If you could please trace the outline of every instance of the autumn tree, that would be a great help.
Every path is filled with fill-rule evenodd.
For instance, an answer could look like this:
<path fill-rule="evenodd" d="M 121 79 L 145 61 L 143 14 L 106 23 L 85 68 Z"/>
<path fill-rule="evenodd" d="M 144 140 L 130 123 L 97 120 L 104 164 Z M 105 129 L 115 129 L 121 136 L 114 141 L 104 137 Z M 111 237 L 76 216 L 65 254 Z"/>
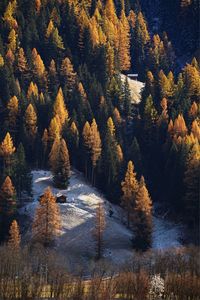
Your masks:
<path fill-rule="evenodd" d="M 1 187 L 0 200 L 0 210 L 3 216 L 8 217 L 10 217 L 14 215 L 16 211 L 17 206 L 16 201 L 16 192 L 11 180 L 9 176 L 7 176 Z"/>
<path fill-rule="evenodd" d="M 13 29 L 12 29 L 9 34 L 8 39 L 8 49 L 9 49 L 14 53 L 15 53 L 17 46 L 17 35 L 15 30 Z"/>
<path fill-rule="evenodd" d="M 131 65 L 130 50 L 130 30 L 129 23 L 126 17 L 124 10 L 122 10 L 120 18 L 119 27 L 119 60 L 120 70 L 125 71 L 129 70 Z"/>
<path fill-rule="evenodd" d="M 196 68 L 189 64 L 187 64 L 183 72 L 183 80 L 185 89 L 185 93 L 184 93 L 186 97 L 192 99 L 190 100 L 198 102 L 198 100 L 200 96 L 200 92 L 199 88 L 200 82 L 200 73 Z"/>
<path fill-rule="evenodd" d="M 108 0 L 106 1 L 105 10 L 105 14 L 108 19 L 109 20 L 114 24 L 118 23 L 117 22 L 117 18 L 116 14 L 115 7 L 113 0 Z"/>
<path fill-rule="evenodd" d="M 17 28 L 18 26 L 16 19 L 14 17 L 16 10 L 17 5 L 17 1 L 15 0 L 14 1 L 10 1 L 7 6 L 5 12 L 3 16 L 3 20 L 5 21 L 9 28 Z"/>
<path fill-rule="evenodd" d="M 196 139 L 197 137 L 197 139 L 200 143 L 200 122 L 198 125 L 198 121 L 196 119 L 192 122 L 192 126 L 191 131 L 193 134 Z"/>
<path fill-rule="evenodd" d="M 68 149 L 66 143 L 64 139 L 58 140 L 60 139 L 55 139 L 49 157 L 49 161 L 53 175 L 53 177 L 54 183 L 56 187 L 65 188 L 68 186 L 70 174 L 70 163 Z"/>
<path fill-rule="evenodd" d="M 16 96 L 13 96 L 9 101 L 7 105 L 8 113 L 8 125 L 9 129 L 14 130 L 16 131 L 17 127 L 16 129 L 17 119 L 19 115 L 19 102 Z"/>
<path fill-rule="evenodd" d="M 55 94 L 57 91 L 59 87 L 58 73 L 57 70 L 57 62 L 53 59 L 52 59 L 49 66 L 48 75 L 48 83 L 49 93 L 53 95 L 55 95 Z"/>
<path fill-rule="evenodd" d="M 59 34 L 58 30 L 53 23 L 53 22 L 51 19 L 50 21 L 47 28 L 46 33 L 46 37 L 49 41 L 50 43 L 51 41 L 54 46 L 55 47 L 62 50 L 66 49 L 64 47 L 64 46 L 62 38 Z"/>
<path fill-rule="evenodd" d="M 104 207 L 102 203 L 99 203 L 96 209 L 95 223 L 94 234 L 96 246 L 96 258 L 99 259 L 102 257 L 103 251 L 103 234 L 105 230 L 106 223 L 105 218 L 105 211 Z"/>
<path fill-rule="evenodd" d="M 27 60 L 25 55 L 24 50 L 23 48 L 20 48 L 18 52 L 17 59 L 17 68 L 20 73 L 24 73 L 28 71 L 28 65 Z"/>
<path fill-rule="evenodd" d="M 148 97 L 150 94 L 154 99 L 155 93 L 155 88 L 156 82 L 154 77 L 151 71 L 148 71 L 146 75 L 146 81 L 145 88 L 144 92 L 146 97 Z"/>
<path fill-rule="evenodd" d="M 40 55 L 41 54 L 38 54 L 36 49 L 34 48 L 32 52 L 32 54 L 33 74 L 35 79 L 40 86 L 42 88 L 46 87 L 47 81 L 47 74 L 45 66 L 43 61 Z"/>
<path fill-rule="evenodd" d="M 58 118 L 54 117 L 53 117 L 50 122 L 48 133 L 50 145 L 52 145 L 55 139 L 59 139 L 60 138 L 61 130 Z"/>
<path fill-rule="evenodd" d="M 187 133 L 188 131 L 184 118 L 182 114 L 179 114 L 177 118 L 175 119 L 173 129 L 174 135 L 176 135 L 176 137 L 180 136 L 184 137 Z"/>
<path fill-rule="evenodd" d="M 36 209 L 35 215 L 32 227 L 32 232 L 33 240 L 39 242 L 43 243 L 45 246 L 49 246 L 59 234 L 60 232 L 61 226 L 60 211 L 57 203 L 55 198 L 52 193 L 52 192 L 49 186 L 44 192 L 43 196 L 40 199 L 40 201 L 37 208 Z"/>
<path fill-rule="evenodd" d="M 12 170 L 13 158 L 14 158 L 13 155 L 15 151 L 15 146 L 14 148 L 12 137 L 11 137 L 9 132 L 8 132 L 5 137 L 0 146 L 0 154 L 3 158 L 3 173 L 6 174 L 11 175 Z"/>
<path fill-rule="evenodd" d="M 13 251 L 18 251 L 20 247 L 21 239 L 20 231 L 19 226 L 16 220 L 12 220 L 14 221 L 12 222 L 10 227 L 9 234 L 8 244 L 9 248 Z"/>
<path fill-rule="evenodd" d="M 129 161 L 128 164 L 127 170 L 126 172 L 124 181 L 122 181 L 121 185 L 123 194 L 121 204 L 124 209 L 125 209 L 127 216 L 127 224 L 129 228 L 130 226 L 130 221 L 132 221 L 132 218 L 135 206 L 136 197 L 138 189 L 138 182 L 136 177 L 136 173 L 134 171 L 134 166 L 132 161 Z"/>
<path fill-rule="evenodd" d="M 35 83 L 31 81 L 31 82 L 28 88 L 27 95 L 27 97 L 30 101 L 30 99 L 34 99 L 34 100 L 38 98 L 39 94 L 38 88 L 36 83 L 35 85 Z"/>
<path fill-rule="evenodd" d="M 145 251 L 146 250 L 151 247 L 152 241 L 152 202 L 145 183 L 144 177 L 141 177 L 139 184 L 138 190 L 136 194 L 134 212 L 134 234 L 133 243 L 136 249 Z"/>
<path fill-rule="evenodd" d="M 34 108 L 32 104 L 29 104 L 25 112 L 24 119 L 24 121 L 25 133 L 27 137 L 30 141 L 34 141 L 37 133 L 37 115 Z"/>
<path fill-rule="evenodd" d="M 114 75 L 115 71 L 115 52 L 113 48 L 109 42 L 107 42 L 106 47 L 106 60 L 107 70 L 109 77 L 112 77 Z"/>
<path fill-rule="evenodd" d="M 189 117 L 194 120 L 194 118 L 196 118 L 197 117 L 200 110 L 198 107 L 197 103 L 194 101 L 191 106 L 189 112 Z"/>
<path fill-rule="evenodd" d="M 71 92 L 73 90 L 76 80 L 76 73 L 74 71 L 73 66 L 69 58 L 67 56 L 62 62 L 61 66 L 60 73 L 63 79 L 63 83 L 67 86 L 68 91 Z"/>
<path fill-rule="evenodd" d="M 34 54 L 33 57 L 33 63 L 34 67 L 33 71 L 36 77 L 41 78 L 45 75 L 45 67 L 42 59 L 40 55 L 38 53 L 35 58 Z"/>
<path fill-rule="evenodd" d="M 113 119 L 116 126 L 120 126 L 120 125 L 122 121 L 122 119 L 119 111 L 115 106 L 113 113 Z"/>
<path fill-rule="evenodd" d="M 150 36 L 148 31 L 147 24 L 141 11 L 140 11 L 137 16 L 136 19 L 133 37 L 133 41 L 132 44 L 134 45 L 133 49 L 133 53 L 137 70 L 141 72 L 139 73 L 144 73 L 143 69 L 143 65 L 145 58 L 145 53 L 146 47 L 150 40 Z"/>
<path fill-rule="evenodd" d="M 91 148 L 91 152 L 92 170 L 92 182 L 94 185 L 95 181 L 94 174 L 94 170 L 96 166 L 98 161 L 100 158 L 102 149 L 101 146 L 102 146 L 101 141 L 100 134 L 98 130 L 98 128 L 95 119 L 93 119 L 90 130 L 90 134 Z"/>
<path fill-rule="evenodd" d="M 163 71 L 162 69 L 159 73 L 159 82 L 158 80 L 159 84 L 160 94 L 161 100 L 162 98 L 166 98 L 168 99 L 171 95 L 172 97 L 171 85 L 170 81 L 167 77 Z"/>
<path fill-rule="evenodd" d="M 68 112 L 65 105 L 64 100 L 64 98 L 63 93 L 61 88 L 59 88 L 53 108 L 55 118 L 57 116 L 61 129 L 65 123 L 66 122 L 68 121 Z"/>

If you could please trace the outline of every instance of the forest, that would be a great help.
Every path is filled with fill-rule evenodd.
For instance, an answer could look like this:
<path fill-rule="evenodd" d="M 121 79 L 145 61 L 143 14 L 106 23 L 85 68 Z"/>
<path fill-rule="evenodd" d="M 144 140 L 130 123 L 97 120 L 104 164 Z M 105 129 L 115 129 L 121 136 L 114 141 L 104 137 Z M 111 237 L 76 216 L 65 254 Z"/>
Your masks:
<path fill-rule="evenodd" d="M 137 300 L 154 299 L 199 300 L 200 277 L 198 265 L 200 233 L 200 66 L 199 35 L 199 0 L 193 0 L 79 0 L 0 0 L 0 7 L 0 244 L 0 299 L 65 299 L 90 300 L 132 299 Z M 181 224 L 182 236 L 176 247 L 170 246 L 160 252 L 155 247 L 155 228 L 160 216 L 160 220 L 166 217 L 170 224 Z M 108 246 L 105 240 L 108 234 L 122 232 L 127 236 L 128 251 L 132 256 L 113 266 L 107 265 L 106 250 Z M 85 264 L 73 263 L 73 268 L 66 266 L 66 257 L 79 249 L 69 248 L 65 256 L 65 234 L 75 238 L 82 239 L 89 251 L 80 256 Z M 85 219 L 88 225 L 87 234 L 83 233 L 80 220 Z M 73 221 L 78 229 L 71 228 L 73 208 L 77 210 Z M 89 213 L 88 220 L 80 214 L 87 208 Z M 89 246 L 90 236 L 94 243 L 94 250 Z M 124 247 L 122 257 L 126 252 L 126 242 L 121 241 Z M 132 99 L 138 85 L 139 95 Z M 114 244 L 115 254 L 120 244 Z M 76 194 L 71 194 L 73 189 L 77 189 Z M 36 191 L 39 185 L 44 189 Z"/>

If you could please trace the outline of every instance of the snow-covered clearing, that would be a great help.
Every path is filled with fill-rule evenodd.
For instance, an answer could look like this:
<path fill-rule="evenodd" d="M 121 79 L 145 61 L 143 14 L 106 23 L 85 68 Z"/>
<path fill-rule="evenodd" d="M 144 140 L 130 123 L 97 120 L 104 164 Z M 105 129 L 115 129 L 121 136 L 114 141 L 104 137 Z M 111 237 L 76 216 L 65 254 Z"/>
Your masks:
<path fill-rule="evenodd" d="M 126 78 L 127 77 L 128 79 L 129 86 L 131 93 L 132 103 L 136 104 L 140 103 L 141 99 L 141 94 L 143 89 L 145 85 L 144 83 L 139 81 L 133 80 L 131 79 L 125 75 L 121 74 L 121 78 L 122 82 L 124 82 Z"/>
<path fill-rule="evenodd" d="M 52 189 L 55 196 L 61 194 L 67 196 L 67 203 L 63 204 L 59 204 L 62 218 L 62 231 L 61 235 L 58 239 L 56 245 L 57 250 L 66 256 L 73 265 L 77 263 L 81 265 L 84 263 L 88 264 L 93 261 L 95 248 L 93 236 L 93 230 L 95 222 L 94 216 L 96 207 L 99 202 L 104 202 L 106 213 L 106 229 L 104 237 L 104 245 L 105 249 L 104 256 L 104 262 L 120 266 L 133 257 L 133 251 L 131 245 L 131 233 L 122 222 L 122 209 L 115 205 L 111 205 L 99 191 L 86 182 L 82 174 L 75 170 L 72 173 L 69 186 L 67 190 L 60 190 L 53 187 L 51 172 L 41 170 L 39 171 L 33 171 L 33 192 L 34 198 L 33 202 L 27 203 L 20 213 L 33 217 L 35 209 L 38 204 L 38 198 L 49 185 Z M 154 217 L 153 248 L 160 249 L 177 246 L 181 246 L 180 240 L 181 234 L 181 227 L 163 219 Z M 112 217 L 108 215 L 111 206 L 114 213 Z"/>

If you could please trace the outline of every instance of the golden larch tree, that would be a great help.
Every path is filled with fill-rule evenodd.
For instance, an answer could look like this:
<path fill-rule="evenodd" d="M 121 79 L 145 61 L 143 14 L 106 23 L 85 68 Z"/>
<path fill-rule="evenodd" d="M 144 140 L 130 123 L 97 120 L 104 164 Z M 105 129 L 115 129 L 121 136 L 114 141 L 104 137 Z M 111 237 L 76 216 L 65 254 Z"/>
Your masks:
<path fill-rule="evenodd" d="M 0 68 L 2 68 L 3 67 L 5 62 L 4 63 L 4 59 L 2 55 L 0 53 Z"/>
<path fill-rule="evenodd" d="M 1 214 L 8 217 L 13 215 L 16 211 L 17 204 L 16 203 L 16 192 L 11 180 L 9 176 L 7 176 L 1 187 L 0 192 L 0 208 Z"/>
<path fill-rule="evenodd" d="M 65 84 L 67 84 L 68 90 L 71 92 L 75 84 L 76 80 L 76 73 L 74 71 L 73 66 L 69 58 L 67 56 L 62 62 L 61 66 L 60 73 L 63 78 Z"/>
<path fill-rule="evenodd" d="M 4 173 L 10 175 L 11 173 L 11 168 L 13 161 L 13 155 L 16 149 L 13 144 L 13 142 L 12 137 L 11 137 L 9 132 L 8 132 L 5 137 L 0 146 L 0 154 L 3 158 L 3 164 L 4 162 L 3 171 Z"/>
<path fill-rule="evenodd" d="M 40 199 L 39 205 L 36 209 L 36 211 L 32 227 L 32 232 L 33 240 L 39 242 L 43 243 L 46 246 L 50 245 L 59 234 L 61 229 L 61 223 L 60 212 L 59 207 L 54 196 L 53 195 L 51 190 L 49 186 L 44 192 L 43 196 Z"/>
<path fill-rule="evenodd" d="M 27 95 L 27 97 L 30 101 L 31 97 L 39 98 L 38 97 L 39 94 L 38 89 L 37 84 L 36 84 L 32 82 L 31 82 L 28 88 Z"/>
<path fill-rule="evenodd" d="M 19 225 L 18 224 L 16 220 L 12 220 L 14 221 L 12 222 L 10 227 L 9 234 L 8 245 L 11 250 L 16 251 L 20 249 L 21 238 Z"/>
<path fill-rule="evenodd" d="M 58 155 L 60 144 L 60 140 L 59 138 L 55 138 L 55 139 L 52 146 L 51 150 L 49 154 L 49 164 L 52 171 L 54 169 L 55 171 L 58 161 Z"/>
<path fill-rule="evenodd" d="M 134 171 L 134 166 L 132 161 L 129 161 L 128 164 L 127 170 L 126 172 L 124 181 L 122 181 L 121 185 L 123 194 L 121 204 L 124 209 L 125 209 L 127 216 L 127 221 L 128 227 L 130 227 L 130 223 L 132 215 L 133 215 L 135 205 L 137 190 L 138 192 L 138 182 L 136 177 L 136 173 Z"/>
<path fill-rule="evenodd" d="M 73 138 L 74 142 L 75 148 L 78 148 L 79 142 L 79 132 L 75 122 L 73 121 L 71 124 L 70 128 L 70 132 Z"/>
<path fill-rule="evenodd" d="M 12 29 L 9 34 L 8 39 L 8 49 L 9 49 L 14 53 L 15 53 L 17 46 L 17 35 L 15 30 L 13 29 Z"/>
<path fill-rule="evenodd" d="M 120 69 L 121 71 L 125 71 L 129 70 L 131 65 L 130 46 L 130 27 L 124 11 L 125 10 L 122 10 L 120 18 L 119 27 L 119 51 L 119 59 Z"/>
<path fill-rule="evenodd" d="M 49 137 L 48 131 L 45 127 L 42 137 L 42 142 L 44 150 L 45 154 L 46 153 L 48 145 Z"/>
<path fill-rule="evenodd" d="M 6 59 L 8 63 L 8 64 L 13 65 L 14 61 L 15 61 L 15 57 L 11 49 L 8 49 L 7 53 L 6 54 Z"/>
<path fill-rule="evenodd" d="M 198 123 L 196 119 L 192 122 L 192 126 L 191 131 L 193 134 L 196 139 L 197 137 L 197 139 L 200 143 L 200 122 Z"/>
<path fill-rule="evenodd" d="M 28 65 L 27 60 L 25 56 L 25 54 L 23 48 L 20 48 L 18 52 L 17 59 L 17 67 L 19 72 L 24 73 L 28 70 Z"/>
<path fill-rule="evenodd" d="M 68 186 L 70 175 L 70 162 L 68 149 L 66 143 L 64 139 L 58 140 L 60 139 L 56 139 L 53 144 L 49 157 L 49 164 L 50 164 L 53 175 L 53 177 L 54 183 L 56 187 L 65 188 Z"/>
<path fill-rule="evenodd" d="M 32 104 L 29 104 L 25 112 L 24 120 L 25 130 L 27 136 L 30 140 L 34 140 L 36 136 L 37 132 L 37 115 L 34 108 Z"/>
<path fill-rule="evenodd" d="M 199 108 L 198 110 L 198 106 L 196 102 L 194 101 L 191 106 L 189 112 L 189 116 L 195 118 L 197 116 Z"/>
<path fill-rule="evenodd" d="M 170 81 L 164 73 L 162 69 L 159 73 L 158 78 L 159 76 L 159 86 L 161 98 L 169 98 L 167 97 L 171 96 L 171 85 Z"/>
<path fill-rule="evenodd" d="M 123 162 L 123 158 L 124 158 L 122 149 L 120 145 L 118 143 L 117 148 L 117 152 L 116 150 L 117 154 L 117 159 L 119 164 L 121 164 Z"/>
<path fill-rule="evenodd" d="M 41 8 L 41 0 L 35 0 L 35 8 L 37 13 L 39 13 Z"/>
<path fill-rule="evenodd" d="M 50 63 L 49 70 L 49 75 L 52 77 L 56 77 L 57 75 L 57 71 L 56 64 L 54 59 L 52 59 Z"/>
<path fill-rule="evenodd" d="M 0 150 L 3 157 L 7 157 L 12 155 L 15 151 L 15 147 L 14 147 L 12 139 L 9 132 L 8 132 L 5 137 L 1 144 Z"/>
<path fill-rule="evenodd" d="M 49 38 L 52 33 L 54 29 L 54 25 L 52 20 L 50 20 L 46 31 L 46 36 L 45 34 L 46 38 Z"/>
<path fill-rule="evenodd" d="M 152 201 L 146 187 L 145 181 L 143 175 L 140 180 L 138 190 L 136 194 L 135 204 L 134 211 L 134 222 L 133 220 L 134 228 L 134 238 L 133 240 L 135 248 L 139 250 L 146 250 L 151 247 L 152 241 Z"/>
<path fill-rule="evenodd" d="M 91 140 L 91 148 L 92 156 L 91 158 L 93 166 L 95 167 L 97 162 L 99 159 L 101 155 L 101 142 L 100 133 L 99 133 L 97 125 L 95 119 L 93 119 L 90 130 L 91 130 L 90 134 Z"/>
<path fill-rule="evenodd" d="M 57 94 L 55 102 L 53 108 L 54 116 L 57 116 L 59 120 L 61 127 L 68 121 L 68 112 L 65 105 L 64 100 L 63 91 L 62 93 L 62 88 L 60 87 Z"/>
<path fill-rule="evenodd" d="M 128 18 L 128 20 L 130 24 L 131 28 L 135 28 L 136 19 L 136 15 L 134 11 L 132 10 L 130 10 Z"/>
<path fill-rule="evenodd" d="M 37 78 L 41 78 L 45 76 L 45 67 L 42 59 L 41 58 L 41 57 L 38 53 L 33 61 L 33 63 L 34 67 L 33 72 Z"/>
<path fill-rule="evenodd" d="M 115 6 L 113 0 L 107 0 L 106 3 L 105 7 L 105 11 L 104 12 L 109 21 L 110 21 L 114 24 L 116 24 L 118 20 L 117 19 L 115 8 Z"/>
<path fill-rule="evenodd" d="M 78 86 L 78 90 L 80 95 L 85 102 L 87 99 L 87 95 L 83 86 L 81 82 L 79 82 Z"/>
<path fill-rule="evenodd" d="M 111 78 L 114 74 L 115 70 L 115 55 L 114 48 L 109 44 L 111 43 L 107 42 L 106 47 L 106 62 L 108 74 L 110 75 Z"/>
<path fill-rule="evenodd" d="M 48 132 L 49 132 L 49 141 L 52 145 L 55 139 L 59 139 L 60 138 L 61 128 L 60 130 L 59 118 L 55 116 L 51 119 Z"/>
<path fill-rule="evenodd" d="M 113 121 L 111 117 L 109 117 L 107 122 L 107 126 L 108 130 L 109 131 L 111 136 L 114 136 L 115 134 L 115 126 Z"/>
<path fill-rule="evenodd" d="M 95 168 L 99 159 L 100 159 L 102 150 L 102 146 L 100 134 L 98 130 L 98 128 L 95 119 L 93 119 L 90 130 L 91 148 L 91 152 L 92 170 L 92 183 L 95 184 L 94 171 Z"/>
<path fill-rule="evenodd" d="M 175 119 L 174 124 L 173 130 L 176 137 L 180 136 L 182 137 L 186 136 L 186 135 L 188 131 L 184 118 L 182 114 L 179 114 L 177 118 Z"/>
<path fill-rule="evenodd" d="M 8 119 L 9 127 L 13 129 L 14 130 L 16 130 L 17 116 L 18 118 L 19 112 L 19 102 L 16 96 L 13 96 L 9 101 L 7 105 L 8 113 Z"/>
<path fill-rule="evenodd" d="M 115 107 L 113 113 L 113 118 L 116 125 L 119 126 L 121 124 L 122 120 L 119 110 Z"/>

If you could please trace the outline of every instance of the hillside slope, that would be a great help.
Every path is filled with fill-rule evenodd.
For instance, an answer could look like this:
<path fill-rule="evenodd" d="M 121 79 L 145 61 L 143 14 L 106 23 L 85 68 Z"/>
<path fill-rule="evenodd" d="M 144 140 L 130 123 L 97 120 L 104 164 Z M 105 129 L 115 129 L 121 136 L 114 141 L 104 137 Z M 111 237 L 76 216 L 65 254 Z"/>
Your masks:
<path fill-rule="evenodd" d="M 67 196 L 67 204 L 59 204 L 62 218 L 62 232 L 56 243 L 56 247 L 59 252 L 64 255 L 71 266 L 75 266 L 88 265 L 94 260 L 95 246 L 93 236 L 93 231 L 95 223 L 95 210 L 99 202 L 104 202 L 106 213 L 106 229 L 104 237 L 104 259 L 105 263 L 118 266 L 123 265 L 126 261 L 131 259 L 133 252 L 131 242 L 132 233 L 127 228 L 123 222 L 123 216 L 121 208 L 115 205 L 111 205 L 99 191 L 86 182 L 82 174 L 75 170 L 72 173 L 69 186 L 67 190 L 62 190 L 54 188 L 52 184 L 52 174 L 48 171 L 39 170 L 41 171 L 33 171 L 33 187 L 34 201 L 26 204 L 20 213 L 33 217 L 35 209 L 38 204 L 38 199 L 46 187 L 51 186 L 53 193 L 56 195 L 62 194 Z M 154 249 L 164 249 L 166 248 L 180 246 L 181 230 L 181 226 L 160 218 L 154 217 L 153 246 Z M 112 219 L 109 215 L 110 208 L 113 212 Z"/>

